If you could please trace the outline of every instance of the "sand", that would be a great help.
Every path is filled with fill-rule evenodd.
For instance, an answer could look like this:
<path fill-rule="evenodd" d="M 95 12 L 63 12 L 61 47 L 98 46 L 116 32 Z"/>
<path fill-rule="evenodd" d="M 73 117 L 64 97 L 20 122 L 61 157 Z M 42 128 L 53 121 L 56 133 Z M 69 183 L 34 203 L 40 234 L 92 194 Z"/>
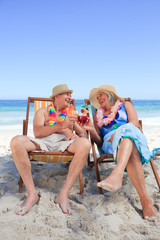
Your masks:
<path fill-rule="evenodd" d="M 141 206 L 139 198 L 128 177 L 127 173 L 124 174 L 123 185 L 122 189 L 114 193 L 110 193 L 106 191 L 103 195 L 99 195 L 96 185 L 96 177 L 94 167 L 89 167 L 86 165 L 83 171 L 84 191 L 82 195 L 78 195 L 79 189 L 78 180 L 74 185 L 69 196 L 70 205 L 75 213 L 71 216 L 63 214 L 59 206 L 54 203 L 54 200 L 64 183 L 68 170 L 68 165 L 62 164 L 46 164 L 42 166 L 32 165 L 34 182 L 37 190 L 41 196 L 39 203 L 32 208 L 29 213 L 24 216 L 16 216 L 15 211 L 24 201 L 26 194 L 25 187 L 22 194 L 18 194 L 18 186 L 19 176 L 13 160 L 9 145 L 11 138 L 17 134 L 21 134 L 22 129 L 6 130 L 0 130 L 0 240 L 23 240 L 60 239 L 67 240 L 71 239 L 82 240 L 100 240 L 104 239 L 111 240 L 141 240 L 145 239 L 150 240 L 160 240 L 160 194 L 157 194 L 158 190 L 157 186 L 150 164 L 144 165 L 144 171 L 147 191 L 153 202 L 157 210 L 157 216 L 149 220 L 144 220 L 142 216 Z M 148 145 L 151 150 L 156 147 L 160 147 L 160 128 L 144 128 L 144 132 L 148 140 Z M 113 163 L 108 164 L 100 164 L 100 170 L 102 179 L 110 173 L 114 167 Z M 154 161 L 160 176 L 160 159 L 158 156 Z"/>

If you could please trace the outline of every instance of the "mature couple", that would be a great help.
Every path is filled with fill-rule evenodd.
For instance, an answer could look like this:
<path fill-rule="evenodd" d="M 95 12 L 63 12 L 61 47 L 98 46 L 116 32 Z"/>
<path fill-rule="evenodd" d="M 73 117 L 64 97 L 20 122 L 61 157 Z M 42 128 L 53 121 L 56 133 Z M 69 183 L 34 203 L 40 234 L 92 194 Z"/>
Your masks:
<path fill-rule="evenodd" d="M 131 180 L 139 195 L 141 201 L 143 214 L 144 218 L 155 216 L 156 212 L 149 197 L 146 192 L 142 164 L 149 161 L 156 152 L 149 152 L 146 139 L 139 129 L 138 117 L 134 108 L 130 102 L 124 102 L 122 98 L 118 96 L 114 87 L 110 85 L 103 85 L 97 88 L 91 90 L 89 98 L 91 102 L 97 109 L 93 122 L 89 118 L 83 127 L 77 123 L 77 117 L 73 115 L 68 115 L 66 109 L 70 108 L 72 89 L 71 91 L 65 83 L 54 87 L 52 91 L 53 107 L 50 109 L 39 109 L 35 114 L 33 122 L 34 138 L 26 136 L 15 136 L 11 141 L 11 148 L 16 166 L 25 185 L 27 192 L 27 198 L 23 206 L 15 213 L 21 215 L 25 215 L 31 208 L 35 204 L 39 201 L 39 197 L 36 191 L 33 180 L 31 170 L 31 163 L 27 153 L 36 150 L 59 151 L 68 151 L 75 154 L 69 166 L 68 175 L 59 195 L 55 200 L 55 203 L 59 204 L 63 212 L 67 214 L 72 214 L 68 199 L 68 195 L 74 183 L 86 164 L 87 159 L 91 146 L 89 139 L 88 141 L 86 130 L 90 131 L 91 137 L 98 145 L 102 147 L 105 153 L 113 153 L 117 165 L 111 174 L 105 179 L 97 185 L 109 191 L 115 191 L 122 187 L 122 181 L 124 170 L 126 169 Z"/>

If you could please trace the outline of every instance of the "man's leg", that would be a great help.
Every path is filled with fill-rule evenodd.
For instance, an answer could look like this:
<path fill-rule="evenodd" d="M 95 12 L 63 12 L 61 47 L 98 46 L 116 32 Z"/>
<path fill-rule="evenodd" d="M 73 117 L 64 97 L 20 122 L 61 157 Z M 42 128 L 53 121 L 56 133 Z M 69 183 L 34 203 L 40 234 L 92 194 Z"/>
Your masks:
<path fill-rule="evenodd" d="M 126 168 L 129 176 L 136 190 L 139 195 L 141 201 L 143 214 L 144 218 L 148 216 L 148 217 L 155 216 L 156 214 L 155 208 L 154 208 L 151 200 L 147 194 L 145 185 L 145 181 L 144 176 L 142 164 L 141 162 L 139 153 L 135 145 L 133 147 L 133 151 L 132 153 L 129 161 Z"/>
<path fill-rule="evenodd" d="M 117 164 L 116 166 L 110 175 L 104 180 L 96 184 L 99 186 L 109 191 L 115 191 L 121 188 L 122 186 L 122 182 L 124 171 L 131 155 L 133 148 L 133 142 L 132 140 L 128 138 L 123 138 L 125 139 L 122 139 L 119 145 L 118 151 L 117 154 Z"/>
<path fill-rule="evenodd" d="M 64 185 L 58 197 L 56 198 L 55 203 L 58 203 L 60 206 L 63 212 L 67 214 L 72 214 L 69 204 L 68 197 L 69 192 L 77 178 L 82 171 L 86 163 L 88 157 L 89 151 L 90 153 L 91 144 L 89 140 L 85 138 L 78 138 L 68 147 L 68 151 L 74 153 L 74 156 L 70 164 L 68 174 Z"/>
<path fill-rule="evenodd" d="M 10 144 L 13 156 L 14 161 L 18 171 L 21 177 L 22 178 L 27 191 L 28 196 L 22 208 L 18 211 L 17 212 L 18 215 L 22 215 L 26 214 L 35 203 L 38 202 L 39 198 L 39 197 L 36 191 L 33 180 L 31 170 L 31 164 L 30 160 L 28 156 L 28 152 L 31 151 L 38 149 L 40 148 L 37 146 L 32 142 L 25 136 L 17 136 L 12 139 Z"/>

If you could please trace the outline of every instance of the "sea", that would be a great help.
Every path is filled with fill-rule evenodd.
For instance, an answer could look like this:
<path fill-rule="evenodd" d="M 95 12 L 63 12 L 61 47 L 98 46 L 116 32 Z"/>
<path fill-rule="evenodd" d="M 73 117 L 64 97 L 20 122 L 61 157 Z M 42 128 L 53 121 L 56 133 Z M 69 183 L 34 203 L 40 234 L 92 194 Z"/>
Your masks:
<path fill-rule="evenodd" d="M 0 100 L 0 130 L 3 129 L 15 129 L 22 128 L 23 123 L 23 119 L 27 118 L 26 117 L 27 100 Z M 160 100 L 132 100 L 134 106 L 137 112 L 138 116 L 138 118 L 142 120 L 143 126 L 148 127 L 160 127 Z M 32 105 L 30 109 L 29 127 L 31 130 L 34 114 L 34 108 Z M 76 109 L 79 110 L 84 103 L 84 100 L 80 99 L 76 99 L 78 100 L 75 100 L 76 104 Z"/>

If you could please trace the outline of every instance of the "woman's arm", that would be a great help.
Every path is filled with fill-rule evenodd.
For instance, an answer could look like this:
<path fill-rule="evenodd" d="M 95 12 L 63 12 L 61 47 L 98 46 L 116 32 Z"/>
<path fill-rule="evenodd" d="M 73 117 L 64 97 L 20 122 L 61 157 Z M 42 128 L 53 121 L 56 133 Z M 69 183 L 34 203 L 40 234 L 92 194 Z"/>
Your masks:
<path fill-rule="evenodd" d="M 102 138 L 100 130 L 97 125 L 96 118 L 96 113 L 94 116 L 94 124 L 90 118 L 88 118 L 88 122 L 86 124 L 85 122 L 84 128 L 89 131 L 90 131 L 91 139 L 99 146 L 103 145 L 102 144 Z"/>
<path fill-rule="evenodd" d="M 136 111 L 132 103 L 128 101 L 125 101 L 124 105 L 127 113 L 129 123 L 131 123 L 137 127 L 140 128 L 140 125 L 138 120 L 138 116 Z"/>

